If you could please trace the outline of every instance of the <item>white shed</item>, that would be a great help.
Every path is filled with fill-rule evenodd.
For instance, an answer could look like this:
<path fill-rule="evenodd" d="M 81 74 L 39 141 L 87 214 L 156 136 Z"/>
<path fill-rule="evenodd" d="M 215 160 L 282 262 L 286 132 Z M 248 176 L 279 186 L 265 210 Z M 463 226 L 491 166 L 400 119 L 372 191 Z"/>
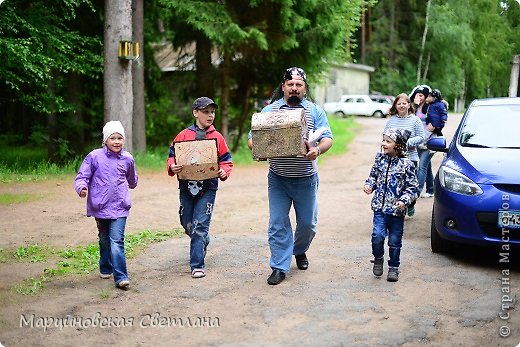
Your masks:
<path fill-rule="evenodd" d="M 312 91 L 312 96 L 319 105 L 322 105 L 326 102 L 338 101 L 341 95 L 348 94 L 369 94 L 370 78 L 370 73 L 374 72 L 375 68 L 370 66 L 359 64 L 347 63 L 345 64 L 331 64 L 322 83 L 314 87 Z"/>

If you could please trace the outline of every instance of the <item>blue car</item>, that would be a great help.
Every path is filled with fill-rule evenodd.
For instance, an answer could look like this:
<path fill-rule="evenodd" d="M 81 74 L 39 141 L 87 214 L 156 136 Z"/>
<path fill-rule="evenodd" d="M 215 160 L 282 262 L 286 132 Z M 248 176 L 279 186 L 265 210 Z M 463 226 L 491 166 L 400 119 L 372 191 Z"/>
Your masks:
<path fill-rule="evenodd" d="M 435 179 L 435 190 L 431 226 L 431 248 L 433 252 L 446 252 L 453 242 L 472 245 L 507 245 L 512 248 L 520 244 L 520 97 L 510 98 L 499 98 L 479 99 L 472 102 L 463 116 L 449 147 L 445 148 L 445 141 L 442 137 L 431 139 L 428 143 L 428 149 L 446 153 Z"/>

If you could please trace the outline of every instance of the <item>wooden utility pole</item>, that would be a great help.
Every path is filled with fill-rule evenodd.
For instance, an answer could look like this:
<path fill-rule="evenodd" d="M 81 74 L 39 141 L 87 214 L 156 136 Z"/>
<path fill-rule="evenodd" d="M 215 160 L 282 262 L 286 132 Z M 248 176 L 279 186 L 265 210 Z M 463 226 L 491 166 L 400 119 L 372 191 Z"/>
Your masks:
<path fill-rule="evenodd" d="M 366 51 L 366 9 L 364 6 L 362 10 L 361 23 L 361 59 L 360 59 L 362 64 L 366 64 L 366 55 L 365 57 Z"/>
<path fill-rule="evenodd" d="M 509 96 L 512 97 L 519 97 L 520 95 L 520 86 L 519 88 L 520 82 L 520 55 L 516 55 L 513 57 L 512 66 L 511 77 L 510 81 Z"/>
<path fill-rule="evenodd" d="M 133 93 L 133 147 L 134 151 L 142 152 L 146 150 L 146 131 L 144 93 L 144 36 L 143 32 L 144 24 L 144 0 L 133 0 L 132 10 L 133 8 L 132 24 L 133 40 L 139 43 L 141 50 L 138 60 L 132 62 L 132 75 L 133 81 L 132 85 Z"/>
<path fill-rule="evenodd" d="M 105 2 L 104 50 L 104 121 L 120 120 L 125 130 L 125 149 L 131 153 L 133 150 L 133 102 L 132 79 L 132 65 L 134 62 L 130 60 L 123 60 L 118 57 L 120 41 L 132 41 L 132 0 L 111 0 Z"/>

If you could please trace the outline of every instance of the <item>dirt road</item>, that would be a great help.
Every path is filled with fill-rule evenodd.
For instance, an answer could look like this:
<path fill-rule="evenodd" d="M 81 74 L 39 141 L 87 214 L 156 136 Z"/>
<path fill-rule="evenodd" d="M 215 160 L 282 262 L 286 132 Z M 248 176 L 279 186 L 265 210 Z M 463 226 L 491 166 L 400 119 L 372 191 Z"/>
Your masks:
<path fill-rule="evenodd" d="M 81 346 L 107 344 L 119 346 L 402 346 L 432 345 L 437 346 L 516 346 L 520 341 L 520 315 L 517 309 L 501 311 L 504 295 L 516 301 L 520 283 L 519 271 L 502 272 L 498 262 L 499 254 L 456 253 L 449 256 L 433 254 L 430 249 L 430 220 L 432 199 L 419 199 L 414 217 L 406 220 L 400 280 L 396 284 L 372 277 L 370 239 L 372 215 L 369 197 L 362 192 L 362 186 L 379 146 L 384 119 L 359 118 L 360 128 L 346 155 L 320 158 L 319 222 L 318 233 L 308 254 L 310 265 L 307 271 L 299 271 L 294 263 L 285 281 L 276 287 L 267 285 L 269 253 L 266 234 L 268 216 L 267 199 L 267 167 L 265 163 L 236 168 L 231 178 L 221 185 L 211 228 L 212 239 L 207 258 L 208 274 L 204 279 L 191 280 L 188 261 L 189 243 L 186 236 L 155 244 L 128 263 L 132 287 L 127 291 L 116 290 L 111 281 L 99 279 L 96 273 L 81 277 L 68 276 L 51 282 L 42 293 L 34 297 L 21 296 L 8 289 L 23 279 L 40 274 L 45 264 L 0 264 L 0 342 L 5 346 Z M 15 247 L 37 243 L 55 246 L 80 245 L 96 242 L 95 222 L 84 217 L 84 201 L 75 196 L 72 181 L 0 185 L 0 192 L 40 192 L 46 199 L 0 208 L 0 247 Z M 162 174 L 141 174 L 138 188 L 132 194 L 133 204 L 126 231 L 135 233 L 145 229 L 168 230 L 179 227 L 177 215 L 178 197 L 175 180 Z M 461 116 L 451 115 L 447 133 L 451 135 Z M 435 154 L 433 167 L 438 168 L 441 155 Z M 500 337 L 501 326 L 503 334 L 510 327 L 509 337 Z"/>

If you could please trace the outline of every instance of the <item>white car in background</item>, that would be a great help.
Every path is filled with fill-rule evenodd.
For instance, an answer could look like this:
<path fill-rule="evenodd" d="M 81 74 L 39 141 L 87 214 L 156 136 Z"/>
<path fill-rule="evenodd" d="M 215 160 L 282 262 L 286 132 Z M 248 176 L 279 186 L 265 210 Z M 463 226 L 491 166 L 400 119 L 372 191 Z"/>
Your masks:
<path fill-rule="evenodd" d="M 325 112 L 343 117 L 353 115 L 359 115 L 377 117 L 383 118 L 387 116 L 388 112 L 392 105 L 391 97 L 379 95 L 342 95 L 338 102 L 328 102 L 323 105 Z"/>

